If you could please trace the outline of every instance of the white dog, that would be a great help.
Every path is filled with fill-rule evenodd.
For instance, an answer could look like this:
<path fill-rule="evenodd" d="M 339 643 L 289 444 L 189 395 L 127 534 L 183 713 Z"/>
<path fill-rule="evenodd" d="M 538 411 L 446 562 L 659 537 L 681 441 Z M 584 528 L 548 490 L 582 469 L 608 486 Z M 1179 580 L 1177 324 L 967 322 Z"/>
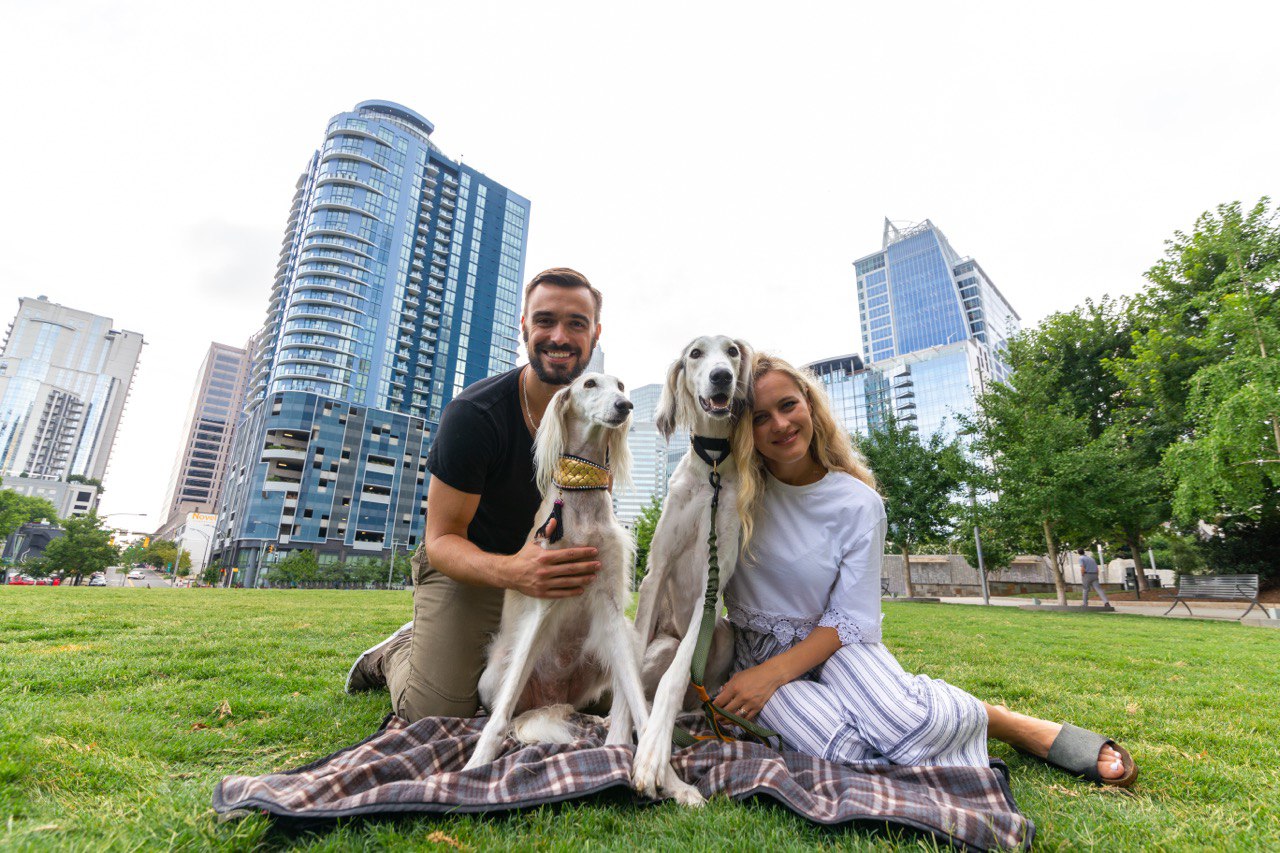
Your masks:
<path fill-rule="evenodd" d="M 515 713 L 525 712 L 511 727 L 522 742 L 569 742 L 568 714 L 598 701 L 606 688 L 612 686 L 611 722 L 606 744 L 631 744 L 633 722 L 642 727 L 648 717 L 639 672 L 639 646 L 625 612 L 634 548 L 631 537 L 614 518 L 609 487 L 611 481 L 620 487 L 628 484 L 630 455 L 626 441 L 632 406 L 617 378 L 589 372 L 553 396 L 537 434 L 534 451 L 538 485 L 544 497 L 531 538 L 536 537 L 554 511 L 557 518 L 556 542 L 543 539 L 543 548 L 596 547 L 601 569 L 579 597 L 539 600 L 509 589 L 505 594 L 502 619 L 478 688 L 481 701 L 492 712 L 466 770 L 493 761 Z"/>
<path fill-rule="evenodd" d="M 635 627 L 645 647 L 643 674 L 646 688 L 654 695 L 649 723 L 642 728 L 633 768 L 633 787 L 642 794 L 655 797 L 661 791 L 690 806 L 704 802 L 697 790 L 678 779 L 670 765 L 674 721 L 681 708 L 698 705 L 689 689 L 691 664 L 702 618 L 708 576 L 710 519 L 713 489 L 710 483 L 711 467 L 693 447 L 672 475 L 662 514 L 652 539 L 648 573 L 642 583 Z M 689 429 L 692 439 L 728 440 L 735 421 L 749 402 L 751 351 L 747 343 L 722 336 L 703 336 L 691 342 L 670 369 L 656 415 L 657 427 L 669 437 L 678 426 Z M 736 510 L 737 472 L 731 455 L 721 463 L 714 453 L 707 454 L 716 460 L 721 483 L 717 516 L 717 541 L 720 595 L 732 575 L 736 563 L 740 525 Z M 727 676 L 732 652 L 732 633 L 719 627 L 708 658 L 706 688 L 714 696 Z"/>

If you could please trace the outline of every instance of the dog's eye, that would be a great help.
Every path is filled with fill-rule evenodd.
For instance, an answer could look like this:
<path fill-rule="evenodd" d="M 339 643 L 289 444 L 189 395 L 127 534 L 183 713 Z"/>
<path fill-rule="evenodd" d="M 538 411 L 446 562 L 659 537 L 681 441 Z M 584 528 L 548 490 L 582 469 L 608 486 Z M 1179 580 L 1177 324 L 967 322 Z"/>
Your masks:
<path fill-rule="evenodd" d="M 697 359 L 701 358 L 702 354 L 701 350 L 695 348 L 689 352 L 689 358 L 693 359 Z"/>
<path fill-rule="evenodd" d="M 595 388 L 597 383 L 594 379 L 589 379 L 584 382 L 584 388 Z"/>
<path fill-rule="evenodd" d="M 738 348 L 732 346 L 728 348 L 727 353 L 730 357 L 736 358 L 740 355 Z"/>
<path fill-rule="evenodd" d="M 618 383 L 618 390 L 620 391 L 624 391 L 625 387 L 623 383 L 620 380 Z"/>

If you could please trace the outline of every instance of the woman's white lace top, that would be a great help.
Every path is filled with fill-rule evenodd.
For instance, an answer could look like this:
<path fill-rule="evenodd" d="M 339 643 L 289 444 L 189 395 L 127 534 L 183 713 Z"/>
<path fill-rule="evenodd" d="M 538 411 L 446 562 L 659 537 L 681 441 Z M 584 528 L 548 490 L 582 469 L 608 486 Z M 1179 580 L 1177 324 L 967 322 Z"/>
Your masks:
<path fill-rule="evenodd" d="M 820 625 L 836 628 L 842 643 L 878 643 L 881 639 L 880 578 L 887 517 L 880 496 L 866 484 L 843 472 L 829 472 L 822 480 L 806 486 L 789 486 L 766 474 L 766 487 L 755 520 L 750 551 L 742 553 L 724 596 L 733 625 L 760 633 L 772 634 L 785 646 L 791 646 Z"/>

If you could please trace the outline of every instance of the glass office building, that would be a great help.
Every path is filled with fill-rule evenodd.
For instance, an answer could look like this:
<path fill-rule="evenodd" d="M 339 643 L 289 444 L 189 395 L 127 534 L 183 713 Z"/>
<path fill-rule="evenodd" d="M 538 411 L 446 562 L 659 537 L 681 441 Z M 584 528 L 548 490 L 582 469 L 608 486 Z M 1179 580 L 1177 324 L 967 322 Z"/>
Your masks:
<path fill-rule="evenodd" d="M 861 322 L 862 356 L 867 364 L 965 340 L 975 340 L 990 356 L 991 379 L 1004 379 L 1008 372 L 1001 355 L 1008 339 L 1018 330 L 1019 317 L 974 259 L 959 257 L 940 230 L 930 222 L 901 226 L 886 219 L 881 250 L 855 261 L 858 303 Z"/>
<path fill-rule="evenodd" d="M 1008 340 L 1018 329 L 1019 317 L 975 260 L 959 256 L 932 222 L 901 226 L 886 220 L 881 250 L 855 261 L 862 353 L 821 360 L 809 365 L 830 393 L 837 415 L 851 433 L 864 434 L 892 416 L 927 435 L 939 431 L 951 438 L 959 429 L 957 414 L 973 412 L 975 397 L 987 382 L 1006 379 L 1009 371 L 1003 355 Z"/>
<path fill-rule="evenodd" d="M 968 340 L 939 347 L 933 347 L 867 365 L 857 356 L 843 356 L 811 363 L 807 367 L 815 373 L 831 397 L 835 415 L 849 433 L 861 435 L 882 427 L 890 416 L 928 436 L 940 431 L 947 438 L 955 437 L 961 425 L 956 416 L 973 412 L 976 394 L 990 373 L 985 352 L 975 341 Z"/>
<path fill-rule="evenodd" d="M 110 318 L 63 306 L 41 297 L 19 299 L 18 310 L 0 346 L 0 476 L 61 483 L 73 476 L 101 481 L 106 476 L 111 453 L 141 353 L 144 338 L 138 333 L 117 329 Z"/>
<path fill-rule="evenodd" d="M 425 457 L 443 408 L 465 385 L 514 367 L 518 343 L 518 319 L 530 202 L 472 168 L 447 157 L 429 140 L 435 126 L 415 111 L 389 101 L 366 101 L 330 120 L 323 142 L 296 183 L 265 321 L 255 340 L 245 402 L 220 507 L 215 561 L 227 569 L 227 582 L 254 583 L 260 557 L 298 547 L 315 550 L 322 560 L 416 547 L 425 526 Z"/>
<path fill-rule="evenodd" d="M 246 374 L 246 350 L 214 342 L 210 346 L 200 367 L 183 431 L 183 438 L 160 515 L 161 523 L 155 538 L 171 538 L 172 529 L 184 524 L 189 513 L 212 516 L 217 510 L 221 485 L 224 481 L 234 428 L 244 397 Z"/>

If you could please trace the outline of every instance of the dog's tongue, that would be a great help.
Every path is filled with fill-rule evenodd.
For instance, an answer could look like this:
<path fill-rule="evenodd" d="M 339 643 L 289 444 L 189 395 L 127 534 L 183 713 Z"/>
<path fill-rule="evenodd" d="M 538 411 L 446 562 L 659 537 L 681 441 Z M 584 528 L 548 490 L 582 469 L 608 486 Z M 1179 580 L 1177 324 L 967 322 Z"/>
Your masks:
<path fill-rule="evenodd" d="M 711 397 L 710 400 L 713 405 L 718 408 L 726 408 L 729 403 L 729 398 L 727 394 L 716 394 Z"/>

